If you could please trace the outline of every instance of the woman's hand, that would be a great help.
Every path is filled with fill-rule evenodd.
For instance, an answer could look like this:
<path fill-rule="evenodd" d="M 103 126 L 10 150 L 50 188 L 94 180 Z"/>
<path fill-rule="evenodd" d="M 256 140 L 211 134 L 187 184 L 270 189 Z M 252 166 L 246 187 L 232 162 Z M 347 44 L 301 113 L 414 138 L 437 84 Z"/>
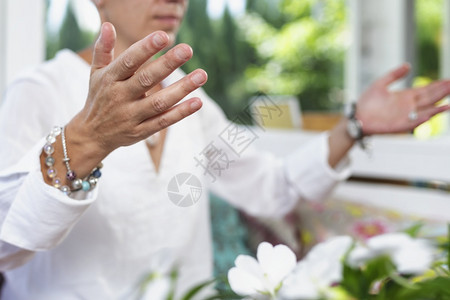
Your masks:
<path fill-rule="evenodd" d="M 437 102 L 442 99 L 450 93 L 450 80 L 437 81 L 423 87 L 413 88 L 397 91 L 389 91 L 388 86 L 395 81 L 400 79 L 407 75 L 410 69 L 407 63 L 375 81 L 363 94 L 357 103 L 356 118 L 362 122 L 363 133 L 366 135 L 389 133 L 405 132 L 410 131 L 436 114 L 450 109 L 449 105 L 436 106 Z"/>
<path fill-rule="evenodd" d="M 101 29 L 101 34 L 95 45 L 92 64 L 88 98 L 84 107 L 69 123 L 66 128 L 67 146 L 72 167 L 80 177 L 87 175 L 101 160 L 118 147 L 130 145 L 142 140 L 155 133 L 179 121 L 200 109 L 202 103 L 200 99 L 194 98 L 178 103 L 182 99 L 207 81 L 207 73 L 202 70 L 196 70 L 170 86 L 151 93 L 147 92 L 158 85 L 166 77 L 192 57 L 192 50 L 188 45 L 182 44 L 176 46 L 157 59 L 151 61 L 152 57 L 168 45 L 169 39 L 166 33 L 161 31 L 156 32 L 137 42 L 115 59 L 113 52 L 115 40 L 115 30 L 111 23 L 104 23 Z"/>
<path fill-rule="evenodd" d="M 436 103 L 450 93 L 450 80 L 437 81 L 424 87 L 407 89 L 399 91 L 389 91 L 388 86 L 395 81 L 405 76 L 409 71 L 409 65 L 405 64 L 375 81 L 361 96 L 357 104 L 356 113 L 356 117 L 362 124 L 363 135 L 406 132 L 410 131 L 436 114 L 450 109 L 449 105 L 436 106 Z M 337 126 L 330 131 L 329 140 L 329 151 L 328 162 L 331 167 L 335 167 L 349 151 L 354 144 L 354 140 L 347 132 L 347 119 L 343 119 Z"/>

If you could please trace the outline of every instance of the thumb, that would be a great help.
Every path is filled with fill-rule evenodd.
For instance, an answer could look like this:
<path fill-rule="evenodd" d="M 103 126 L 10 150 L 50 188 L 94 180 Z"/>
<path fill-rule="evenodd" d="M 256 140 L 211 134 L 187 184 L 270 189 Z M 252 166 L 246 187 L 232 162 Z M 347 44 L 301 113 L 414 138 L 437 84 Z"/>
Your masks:
<path fill-rule="evenodd" d="M 106 22 L 101 25 L 100 35 L 95 44 L 94 49 L 92 63 L 92 70 L 100 69 L 106 66 L 111 63 L 114 57 L 114 47 L 116 39 L 116 34 L 114 26 L 110 22 Z"/>
<path fill-rule="evenodd" d="M 378 79 L 377 83 L 385 87 L 398 80 L 404 77 L 409 73 L 410 69 L 410 65 L 409 63 L 405 63 L 390 72 L 379 79 Z"/>

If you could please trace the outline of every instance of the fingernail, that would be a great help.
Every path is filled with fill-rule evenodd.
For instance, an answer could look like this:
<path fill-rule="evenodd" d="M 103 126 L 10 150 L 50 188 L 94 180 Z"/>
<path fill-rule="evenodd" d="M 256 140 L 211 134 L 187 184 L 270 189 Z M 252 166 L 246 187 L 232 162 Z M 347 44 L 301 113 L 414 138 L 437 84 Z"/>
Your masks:
<path fill-rule="evenodd" d="M 174 51 L 175 54 L 179 59 L 183 59 L 184 60 L 188 58 L 189 57 L 189 53 L 182 47 L 177 47 Z"/>
<path fill-rule="evenodd" d="M 105 24 L 107 23 L 102 23 L 100 30 L 99 39 L 101 39 L 103 35 L 103 31 L 104 31 L 107 25 Z"/>
<path fill-rule="evenodd" d="M 198 100 L 194 100 L 196 101 L 191 102 L 190 106 L 192 110 L 198 110 L 201 106 L 201 102 Z"/>
<path fill-rule="evenodd" d="M 153 42 L 156 47 L 160 47 L 164 46 L 165 42 L 165 41 L 164 37 L 160 34 L 156 34 L 153 38 Z"/>
<path fill-rule="evenodd" d="M 204 83 L 205 79 L 204 73 L 200 72 L 197 72 L 193 74 L 191 78 L 194 83 L 198 85 L 200 85 Z"/>

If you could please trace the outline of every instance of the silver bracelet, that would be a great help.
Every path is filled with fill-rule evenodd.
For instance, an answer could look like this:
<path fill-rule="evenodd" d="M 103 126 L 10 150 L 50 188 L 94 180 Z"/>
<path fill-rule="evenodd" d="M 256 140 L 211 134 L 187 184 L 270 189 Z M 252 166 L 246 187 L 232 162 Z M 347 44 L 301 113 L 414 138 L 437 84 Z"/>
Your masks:
<path fill-rule="evenodd" d="M 65 126 L 62 130 L 61 134 L 62 140 L 63 154 L 64 156 L 63 161 L 66 166 L 67 170 L 66 177 L 68 180 L 72 182 L 73 181 L 77 178 L 76 174 L 72 169 L 71 171 L 70 165 L 69 163 L 70 159 L 68 156 L 66 143 L 65 134 Z"/>
<path fill-rule="evenodd" d="M 65 194 L 68 195 L 72 192 L 80 190 L 87 191 L 92 190 L 97 184 L 98 180 L 101 176 L 101 172 L 100 170 L 103 166 L 102 162 L 86 177 L 83 179 L 78 179 L 75 172 L 70 167 L 66 143 L 65 131 L 65 127 L 61 127 L 55 126 L 46 138 L 46 143 L 43 148 L 43 152 L 48 156 L 45 159 L 45 163 L 49 168 L 47 171 L 47 175 L 52 181 L 52 186 L 60 190 Z M 61 135 L 62 145 L 64 158 L 63 161 L 67 169 L 66 178 L 70 182 L 71 188 L 67 185 L 62 185 L 62 180 L 57 175 L 56 169 L 54 168 L 55 160 L 53 156 L 54 150 L 53 144 L 54 144 L 58 135 Z"/>
<path fill-rule="evenodd" d="M 65 165 L 67 170 L 66 177 L 69 182 L 71 182 L 72 189 L 69 188 L 69 193 L 80 190 L 87 191 L 91 190 L 98 184 L 98 180 L 101 176 L 101 172 L 100 170 L 103 166 L 102 162 L 86 177 L 83 179 L 78 179 L 76 173 L 71 168 L 69 163 L 70 159 L 68 156 L 67 145 L 66 147 L 65 126 L 61 132 L 62 138 L 63 156 L 64 154 L 63 162 Z"/>

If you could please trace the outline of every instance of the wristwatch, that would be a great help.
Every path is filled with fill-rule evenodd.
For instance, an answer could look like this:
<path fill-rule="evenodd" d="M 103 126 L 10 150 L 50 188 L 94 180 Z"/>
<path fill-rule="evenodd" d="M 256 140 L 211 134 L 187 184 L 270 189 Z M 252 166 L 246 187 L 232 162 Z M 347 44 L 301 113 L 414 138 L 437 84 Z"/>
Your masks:
<path fill-rule="evenodd" d="M 356 141 L 358 141 L 362 139 L 363 138 L 362 125 L 361 121 L 355 118 L 349 118 L 347 124 L 347 132 L 350 137 Z"/>
<path fill-rule="evenodd" d="M 353 102 L 350 107 L 350 111 L 347 117 L 348 120 L 346 128 L 347 134 L 359 144 L 362 149 L 367 149 L 367 145 L 364 137 L 363 130 L 362 126 L 363 126 L 362 122 L 356 118 L 356 104 L 357 103 Z"/>

